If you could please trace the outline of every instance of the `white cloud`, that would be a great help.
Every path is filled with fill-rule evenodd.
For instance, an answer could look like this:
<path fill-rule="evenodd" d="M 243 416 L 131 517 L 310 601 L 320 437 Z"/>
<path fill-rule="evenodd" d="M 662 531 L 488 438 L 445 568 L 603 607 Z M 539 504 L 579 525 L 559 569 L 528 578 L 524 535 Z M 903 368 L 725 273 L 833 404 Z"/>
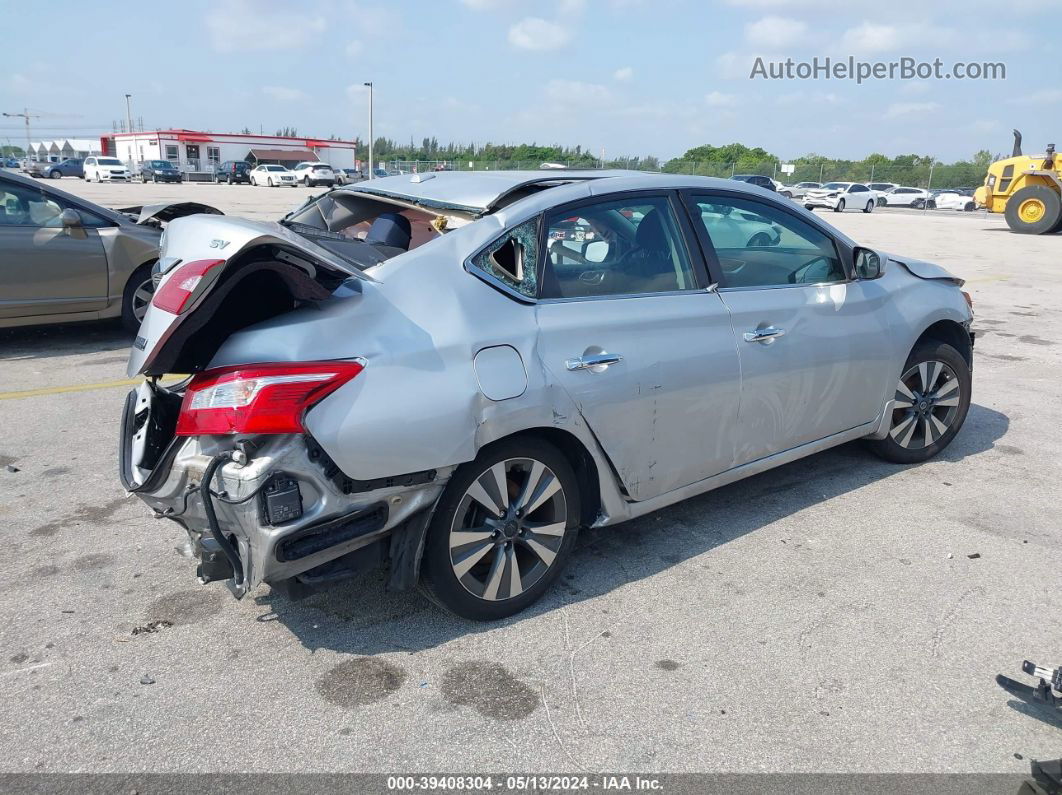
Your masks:
<path fill-rule="evenodd" d="M 504 4 L 507 0 L 461 0 L 462 3 L 469 8 L 478 11 L 495 9 Z"/>
<path fill-rule="evenodd" d="M 747 40 L 754 45 L 773 48 L 785 48 L 798 43 L 806 37 L 807 31 L 807 24 L 801 21 L 774 16 L 767 16 L 745 27 L 745 35 Z"/>
<path fill-rule="evenodd" d="M 904 82 L 898 90 L 902 93 L 908 95 L 922 95 L 928 93 L 931 89 L 930 84 L 924 81 L 916 80 Z"/>
<path fill-rule="evenodd" d="M 272 2 L 252 2 L 248 0 L 220 0 L 205 19 L 212 46 L 218 52 L 265 50 L 298 48 L 304 46 L 314 37 L 326 29 L 326 20 L 322 15 L 308 16 L 305 10 L 297 5 Z"/>
<path fill-rule="evenodd" d="M 559 0 L 558 7 L 558 13 L 562 16 L 568 16 L 581 14 L 585 10 L 586 4 L 586 0 Z"/>
<path fill-rule="evenodd" d="M 717 91 L 713 91 L 705 95 L 704 99 L 706 104 L 711 107 L 729 107 L 735 105 L 737 100 L 736 95 L 724 93 Z"/>
<path fill-rule="evenodd" d="M 552 79 L 546 86 L 545 93 L 548 99 L 559 104 L 569 104 L 584 107 L 593 105 L 599 107 L 609 104 L 613 98 L 612 92 L 604 85 L 561 79 Z"/>
<path fill-rule="evenodd" d="M 303 100 L 308 97 L 302 90 L 283 86 L 264 86 L 261 91 L 274 100 L 285 102 L 290 102 Z"/>
<path fill-rule="evenodd" d="M 363 52 L 363 45 L 361 41 L 357 40 L 352 40 L 346 45 L 345 50 L 346 55 L 350 57 L 357 57 Z"/>
<path fill-rule="evenodd" d="M 894 51 L 902 48 L 923 47 L 931 47 L 935 49 L 959 47 L 967 49 L 970 43 L 968 35 L 962 35 L 954 29 L 936 26 L 926 22 L 900 25 L 880 24 L 865 21 L 859 25 L 845 31 L 841 38 L 841 45 L 845 50 L 845 54 L 851 54 L 858 58 L 875 53 Z"/>
<path fill-rule="evenodd" d="M 569 42 L 571 35 L 567 28 L 559 24 L 537 17 L 528 17 L 510 26 L 508 34 L 508 41 L 517 48 L 535 51 L 549 50 L 561 47 Z"/>
<path fill-rule="evenodd" d="M 1011 101 L 1016 104 L 1039 105 L 1062 103 L 1062 89 L 1042 89 L 1015 98 Z"/>
<path fill-rule="evenodd" d="M 845 50 L 859 56 L 869 53 L 889 51 L 897 48 L 901 43 L 898 29 L 894 26 L 865 22 L 860 25 L 845 31 L 841 39 L 841 45 Z"/>
<path fill-rule="evenodd" d="M 629 66 L 618 68 L 613 74 L 613 78 L 618 81 L 629 81 L 633 76 L 634 72 L 633 68 Z"/>
<path fill-rule="evenodd" d="M 749 79 L 757 58 L 762 58 L 765 66 L 772 62 L 782 62 L 786 60 L 785 56 L 760 52 L 743 51 L 739 52 L 732 51 L 722 53 L 715 58 L 716 71 L 720 77 L 728 79 Z"/>
<path fill-rule="evenodd" d="M 901 102 L 892 104 L 886 109 L 885 118 L 894 118 L 915 115 L 923 115 L 939 108 L 939 104 L 935 102 Z"/>

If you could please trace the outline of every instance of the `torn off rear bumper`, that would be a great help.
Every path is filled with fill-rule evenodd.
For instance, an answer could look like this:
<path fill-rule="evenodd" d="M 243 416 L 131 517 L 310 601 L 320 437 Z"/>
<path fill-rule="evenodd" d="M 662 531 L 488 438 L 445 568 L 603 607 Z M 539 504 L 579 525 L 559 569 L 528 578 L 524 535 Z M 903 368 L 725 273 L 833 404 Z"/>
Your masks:
<path fill-rule="evenodd" d="M 243 578 L 234 578 L 213 536 L 200 485 L 214 458 L 235 450 L 236 439 L 229 437 L 172 437 L 147 477 L 135 472 L 133 440 L 144 430 L 143 400 L 146 385 L 130 393 L 124 414 L 120 465 L 123 484 L 150 506 L 158 517 L 174 520 L 187 531 L 193 551 L 200 560 L 200 580 L 225 579 L 238 599 L 262 582 L 276 584 L 301 576 L 312 577 L 315 569 L 385 538 L 396 529 L 433 507 L 450 473 L 434 473 L 430 481 L 408 485 L 411 479 L 396 478 L 384 483 L 356 484 L 328 472 L 331 463 L 310 438 L 295 434 L 251 437 L 241 448 L 247 451 L 247 462 L 220 461 L 211 480 L 212 503 L 219 530 L 235 550 Z M 275 498 L 283 491 L 283 503 Z"/>

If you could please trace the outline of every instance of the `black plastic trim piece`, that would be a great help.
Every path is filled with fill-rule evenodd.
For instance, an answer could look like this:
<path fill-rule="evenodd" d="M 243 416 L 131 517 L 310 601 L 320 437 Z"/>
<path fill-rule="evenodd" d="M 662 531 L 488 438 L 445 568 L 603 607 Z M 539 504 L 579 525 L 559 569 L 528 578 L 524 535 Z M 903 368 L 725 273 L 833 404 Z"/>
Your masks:
<path fill-rule="evenodd" d="M 389 513 L 387 503 L 379 502 L 366 508 L 299 531 L 281 541 L 276 548 L 276 559 L 281 562 L 299 560 L 337 545 L 380 530 L 386 525 Z"/>
<path fill-rule="evenodd" d="M 362 493 L 384 488 L 405 487 L 427 484 L 435 480 L 438 472 L 434 469 L 359 481 L 344 474 L 316 441 L 308 433 L 305 437 L 308 458 L 322 467 L 324 473 L 336 486 L 344 494 Z"/>

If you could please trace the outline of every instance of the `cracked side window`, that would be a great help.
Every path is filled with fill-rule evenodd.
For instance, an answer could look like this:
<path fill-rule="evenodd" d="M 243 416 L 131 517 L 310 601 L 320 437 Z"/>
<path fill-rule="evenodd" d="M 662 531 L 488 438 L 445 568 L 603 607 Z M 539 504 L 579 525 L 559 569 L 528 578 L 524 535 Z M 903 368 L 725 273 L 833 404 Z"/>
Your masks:
<path fill-rule="evenodd" d="M 473 258 L 472 265 L 523 295 L 532 298 L 536 297 L 538 288 L 537 279 L 537 217 L 512 229 Z"/>

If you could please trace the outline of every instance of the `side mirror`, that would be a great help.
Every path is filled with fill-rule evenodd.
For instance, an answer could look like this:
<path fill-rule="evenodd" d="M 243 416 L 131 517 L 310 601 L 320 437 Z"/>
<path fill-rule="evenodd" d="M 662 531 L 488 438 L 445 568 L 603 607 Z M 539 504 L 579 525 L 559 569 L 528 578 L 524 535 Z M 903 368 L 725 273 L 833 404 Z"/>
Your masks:
<path fill-rule="evenodd" d="M 855 252 L 855 272 L 856 278 L 863 280 L 870 280 L 879 278 L 884 274 L 885 268 L 885 262 L 877 253 L 869 249 L 863 248 L 857 248 Z"/>
<path fill-rule="evenodd" d="M 583 247 L 583 257 L 589 262 L 596 263 L 600 263 L 604 261 L 608 255 L 610 248 L 609 243 L 604 240 L 596 240 L 585 243 Z"/>
<path fill-rule="evenodd" d="M 83 221 L 78 211 L 71 208 L 69 208 L 62 210 L 60 217 L 61 225 L 65 228 L 75 228 L 83 226 Z"/>

